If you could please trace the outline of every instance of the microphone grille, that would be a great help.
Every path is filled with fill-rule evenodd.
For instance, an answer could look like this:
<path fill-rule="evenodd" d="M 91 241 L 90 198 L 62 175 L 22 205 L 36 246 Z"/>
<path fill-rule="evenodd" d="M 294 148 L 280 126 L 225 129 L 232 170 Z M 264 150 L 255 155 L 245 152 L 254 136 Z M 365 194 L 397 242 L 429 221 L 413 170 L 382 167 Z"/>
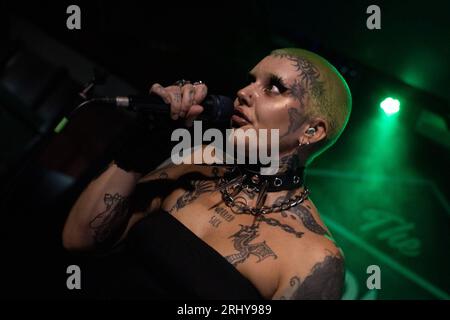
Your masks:
<path fill-rule="evenodd" d="M 221 122 L 224 121 L 229 121 L 234 111 L 234 107 L 232 99 L 226 96 L 218 95 L 212 95 L 208 97 L 210 98 L 209 105 L 211 111 L 210 115 L 213 121 L 217 121 Z"/>

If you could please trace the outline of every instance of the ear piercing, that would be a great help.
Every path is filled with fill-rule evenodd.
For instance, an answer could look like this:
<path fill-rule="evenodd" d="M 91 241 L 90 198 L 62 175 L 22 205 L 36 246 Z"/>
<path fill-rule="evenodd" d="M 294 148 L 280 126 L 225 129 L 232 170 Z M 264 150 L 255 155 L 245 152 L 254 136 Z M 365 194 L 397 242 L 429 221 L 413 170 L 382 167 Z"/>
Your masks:
<path fill-rule="evenodd" d="M 312 135 L 316 132 L 315 128 L 310 127 L 310 128 L 307 129 L 306 133 L 310 135 Z"/>
<path fill-rule="evenodd" d="M 311 127 L 309 128 L 308 128 L 306 132 L 308 135 L 312 135 L 315 134 L 316 130 L 316 129 Z M 303 145 L 301 141 L 299 141 L 299 147 Z M 308 140 L 305 144 L 305 145 L 309 145 L 310 143 Z"/>
<path fill-rule="evenodd" d="M 303 145 L 308 145 L 311 143 L 308 141 L 304 144 L 300 143 L 302 142 L 300 141 L 299 140 L 299 145 L 297 146 L 301 147 Z"/>

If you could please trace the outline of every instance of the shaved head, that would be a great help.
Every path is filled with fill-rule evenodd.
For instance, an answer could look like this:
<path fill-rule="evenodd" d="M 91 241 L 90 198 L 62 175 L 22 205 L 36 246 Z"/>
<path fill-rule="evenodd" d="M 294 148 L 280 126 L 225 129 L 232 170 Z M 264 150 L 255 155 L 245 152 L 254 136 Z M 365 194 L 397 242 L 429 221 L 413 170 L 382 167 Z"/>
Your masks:
<path fill-rule="evenodd" d="M 315 146 L 311 146 L 311 151 L 308 162 L 334 144 L 344 129 L 348 121 L 350 115 L 352 103 L 350 90 L 346 82 L 334 66 L 320 56 L 312 52 L 306 50 L 295 48 L 284 48 L 275 50 L 271 52 L 271 56 L 289 59 L 294 67 L 298 70 L 299 74 L 294 87 L 296 95 L 305 114 L 309 119 L 320 118 L 325 122 L 326 128 L 326 137 Z"/>

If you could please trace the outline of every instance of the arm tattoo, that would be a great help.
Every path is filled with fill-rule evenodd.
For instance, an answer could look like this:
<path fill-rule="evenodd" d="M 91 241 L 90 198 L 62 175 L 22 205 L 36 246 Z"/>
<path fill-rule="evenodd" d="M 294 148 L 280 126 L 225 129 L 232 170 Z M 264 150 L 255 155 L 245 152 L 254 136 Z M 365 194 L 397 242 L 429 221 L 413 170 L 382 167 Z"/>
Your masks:
<path fill-rule="evenodd" d="M 104 197 L 104 202 L 107 208 L 88 223 L 94 234 L 93 236 L 97 246 L 101 247 L 114 244 L 118 240 L 125 229 L 130 214 L 128 198 L 116 193 L 114 195 L 107 193 Z"/>
<path fill-rule="evenodd" d="M 310 273 L 302 282 L 299 276 L 293 276 L 290 280 L 289 287 L 280 299 L 299 300 L 336 300 L 341 298 L 345 272 L 343 259 L 338 255 L 328 255 L 323 261 L 314 265 Z"/>
<path fill-rule="evenodd" d="M 239 263 L 243 263 L 252 255 L 256 256 L 259 260 L 256 262 L 260 262 L 268 257 L 272 257 L 277 260 L 277 256 L 272 250 L 266 243 L 265 241 L 254 243 L 249 243 L 253 240 L 258 236 L 258 225 L 254 225 L 248 226 L 240 225 L 241 229 L 229 238 L 233 238 L 234 248 L 239 252 L 225 257 L 233 266 L 237 266 Z"/>

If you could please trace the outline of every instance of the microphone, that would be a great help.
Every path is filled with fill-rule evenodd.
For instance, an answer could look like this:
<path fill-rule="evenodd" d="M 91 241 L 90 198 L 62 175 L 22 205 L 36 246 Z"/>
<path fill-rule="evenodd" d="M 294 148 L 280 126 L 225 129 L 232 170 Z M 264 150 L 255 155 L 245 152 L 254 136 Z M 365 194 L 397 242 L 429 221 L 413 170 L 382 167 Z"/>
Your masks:
<path fill-rule="evenodd" d="M 170 112 L 170 105 L 165 103 L 159 96 L 151 95 L 146 96 L 122 96 L 110 97 L 94 98 L 92 102 L 111 104 L 119 108 L 122 108 L 136 112 L 141 112 L 145 114 L 160 115 L 165 115 L 169 116 Z M 198 117 L 199 120 L 205 120 L 213 123 L 217 123 L 229 121 L 234 111 L 233 101 L 228 97 L 220 95 L 209 95 L 202 101 L 201 105 L 203 106 L 204 110 Z"/>

